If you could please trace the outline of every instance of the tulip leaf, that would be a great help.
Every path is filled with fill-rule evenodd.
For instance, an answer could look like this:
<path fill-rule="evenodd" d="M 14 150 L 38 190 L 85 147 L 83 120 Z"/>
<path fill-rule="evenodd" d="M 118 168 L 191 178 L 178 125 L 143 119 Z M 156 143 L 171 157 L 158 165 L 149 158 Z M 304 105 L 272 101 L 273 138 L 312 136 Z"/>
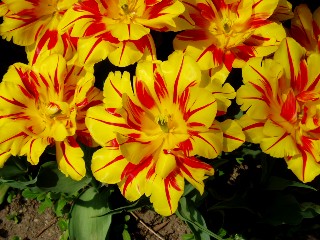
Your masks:
<path fill-rule="evenodd" d="M 109 189 L 106 188 L 99 192 L 93 187 L 86 190 L 76 201 L 71 211 L 71 215 L 69 225 L 69 234 L 70 240 L 77 240 L 81 239 L 92 240 L 102 240 L 107 239 L 107 237 L 111 223 L 112 217 L 111 215 L 103 215 L 110 211 L 110 208 L 108 204 L 108 199 L 111 194 L 113 190 L 109 188 Z"/>
<path fill-rule="evenodd" d="M 271 176 L 269 182 L 268 187 L 267 185 L 267 190 L 283 190 L 287 188 L 288 187 L 292 187 L 305 188 L 310 189 L 316 191 L 316 189 L 308 185 L 304 184 L 300 182 L 293 181 L 278 177 L 274 176 Z"/>
<path fill-rule="evenodd" d="M 0 184 L 0 205 L 4 202 L 5 196 L 9 188 L 9 186 L 5 184 L 1 183 L 3 184 Z"/>
<path fill-rule="evenodd" d="M 278 194 L 273 197 L 274 198 L 270 201 L 269 206 L 266 206 L 264 217 L 265 217 L 266 221 L 274 226 L 277 226 L 285 224 L 296 225 L 300 224 L 303 218 L 303 217 L 301 213 L 300 205 L 299 203 L 293 195 L 289 194 Z"/>
<path fill-rule="evenodd" d="M 46 163 L 42 165 L 37 178 L 37 185 L 41 190 L 55 192 L 71 194 L 73 194 L 89 184 L 91 180 L 91 178 L 85 176 L 82 180 L 78 181 L 76 181 L 70 178 L 71 177 L 66 177 L 58 168 L 56 161 L 52 161 Z"/>
<path fill-rule="evenodd" d="M 184 197 L 182 197 L 179 202 L 179 206 L 177 211 L 176 214 L 180 219 L 186 222 L 192 231 L 194 236 L 194 240 L 210 240 L 210 236 L 216 239 L 221 240 L 222 240 L 222 238 L 216 234 L 207 229 L 205 221 L 203 217 L 200 213 L 195 207 L 193 202 L 190 200 Z M 188 236 L 191 240 L 190 235 Z"/>
<path fill-rule="evenodd" d="M 24 158 L 14 157 L 13 156 L 8 159 L 3 168 L 0 168 L 0 181 L 4 179 L 9 180 L 13 179 L 18 176 L 26 174 L 28 170 L 26 162 Z"/>
<path fill-rule="evenodd" d="M 309 202 L 305 202 L 301 204 L 301 213 L 304 218 L 313 218 L 319 215 L 320 215 L 320 205 L 314 204 L 316 203 Z"/>

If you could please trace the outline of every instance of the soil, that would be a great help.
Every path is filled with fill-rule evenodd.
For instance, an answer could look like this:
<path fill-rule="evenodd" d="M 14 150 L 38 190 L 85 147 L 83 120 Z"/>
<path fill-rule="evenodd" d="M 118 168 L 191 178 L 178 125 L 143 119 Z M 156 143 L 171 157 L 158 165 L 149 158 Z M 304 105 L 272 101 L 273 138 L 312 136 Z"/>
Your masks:
<path fill-rule="evenodd" d="M 12 201 L 11 203 L 4 206 L 0 206 L 0 240 L 11 240 L 15 239 L 24 240 L 58 240 L 62 234 L 62 233 L 58 226 L 58 220 L 54 213 L 51 209 L 46 209 L 44 213 L 41 214 L 38 212 L 39 202 L 35 200 L 27 200 L 18 194 Z M 176 216 L 164 217 L 150 210 L 142 210 L 133 212 L 133 217 L 136 218 L 136 225 L 130 233 L 132 239 L 137 240 L 158 240 L 162 239 L 169 240 L 173 240 L 182 239 L 182 235 L 191 232 L 187 225 Z"/>
<path fill-rule="evenodd" d="M 28 200 L 24 199 L 21 195 L 17 195 L 10 204 L 0 208 L 0 239 L 2 240 L 6 239 L 7 240 L 17 239 L 26 240 L 58 240 L 62 233 L 59 228 L 57 224 L 57 219 L 55 215 L 51 209 L 46 209 L 44 213 L 40 214 L 38 213 L 38 209 L 39 203 L 35 200 Z"/>

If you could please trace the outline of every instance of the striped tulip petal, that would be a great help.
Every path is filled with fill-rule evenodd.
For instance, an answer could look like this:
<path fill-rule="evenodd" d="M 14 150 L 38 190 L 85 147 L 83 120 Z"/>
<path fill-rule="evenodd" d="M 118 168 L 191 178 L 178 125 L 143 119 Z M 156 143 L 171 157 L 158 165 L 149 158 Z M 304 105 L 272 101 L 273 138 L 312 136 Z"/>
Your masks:
<path fill-rule="evenodd" d="M 320 171 L 319 162 L 317 158 L 315 156 L 308 152 L 302 152 L 302 155 L 297 155 L 293 157 L 287 157 L 286 160 L 288 167 L 298 178 L 300 180 L 304 182 L 311 182 L 316 176 L 320 175 Z"/>
<path fill-rule="evenodd" d="M 92 172 L 95 178 L 99 181 L 105 183 L 113 184 L 118 183 L 122 180 L 123 176 L 122 176 L 125 169 L 129 162 L 122 156 L 121 152 L 118 147 L 104 147 L 96 151 L 93 155 L 91 166 Z"/>
<path fill-rule="evenodd" d="M 259 144 L 263 138 L 264 137 L 263 132 L 264 122 L 250 118 L 248 114 L 244 114 L 238 121 L 239 125 L 241 126 L 246 138 L 246 141 L 251 142 L 257 144 Z"/>
<path fill-rule="evenodd" d="M 161 1 L 157 1 L 151 4 L 147 1 L 119 1 L 121 0 L 109 1 L 85 0 L 74 4 L 73 7 L 66 12 L 59 25 L 59 29 L 63 32 L 68 32 L 71 28 L 71 36 L 80 38 L 79 44 L 81 55 L 80 53 L 81 62 L 90 64 L 100 61 L 108 56 L 110 61 L 115 65 L 123 67 L 135 63 L 145 56 L 154 56 L 155 52 L 152 46 L 153 42 L 152 38 L 150 34 L 150 29 L 158 31 L 178 31 L 190 26 L 181 20 L 177 26 L 175 20 L 184 10 L 184 5 L 179 1 L 165 0 Z"/>
<path fill-rule="evenodd" d="M 317 65 L 320 59 L 320 55 L 315 53 L 310 55 L 306 54 L 306 50 L 292 38 L 286 38 L 281 43 L 273 58 L 264 60 L 258 59 L 253 59 L 249 60 L 243 69 L 244 85 L 240 87 L 237 93 L 237 103 L 242 104 L 241 109 L 248 112 L 239 121 L 248 140 L 256 143 L 260 143 L 261 149 L 266 153 L 274 157 L 283 158 L 287 161 L 288 166 L 297 176 L 302 181 L 306 182 L 311 181 L 320 173 L 318 165 L 319 161 L 319 145 L 318 141 L 319 137 L 320 117 L 317 110 L 319 107 L 319 87 L 320 71 Z"/>
<path fill-rule="evenodd" d="M 109 183 L 117 182 L 122 193 L 128 200 L 134 201 L 144 194 L 149 197 L 156 211 L 164 215 L 169 215 L 175 212 L 184 188 L 184 177 L 203 192 L 203 180 L 214 173 L 212 167 L 195 159 L 195 155 L 211 158 L 217 157 L 221 153 L 223 146 L 223 132 L 215 121 L 217 109 L 217 103 L 212 92 L 204 87 L 200 87 L 202 77 L 201 71 L 195 60 L 178 50 L 172 54 L 167 61 L 144 61 L 138 63 L 132 87 L 129 74 L 117 72 L 109 74 L 104 86 L 104 96 L 103 105 L 92 107 L 87 111 L 86 124 L 94 140 L 103 147 L 94 157 L 93 171 L 99 180 Z M 230 127 L 230 134 L 236 131 L 234 127 Z M 113 179 L 110 171 L 115 171 L 116 175 Z M 112 170 L 115 166 L 116 170 Z"/>
<path fill-rule="evenodd" d="M 319 40 L 320 32 L 320 20 L 318 16 L 320 11 L 320 8 L 316 9 L 313 15 L 310 10 L 306 4 L 300 4 L 299 6 L 295 7 L 294 12 L 294 16 L 291 22 L 291 27 L 290 32 L 293 38 L 303 46 L 307 51 L 314 52 L 319 52 L 320 48 Z"/>
<path fill-rule="evenodd" d="M 1 151 L 0 154 L 0 167 L 2 168 L 7 160 L 8 160 L 11 155 L 11 154 L 8 150 L 7 152 L 5 151 Z"/>
<path fill-rule="evenodd" d="M 3 22 L 0 26 L 0 30 L 2 37 L 8 40 L 8 41 L 12 39 L 14 43 L 23 46 L 27 46 L 27 53 L 29 61 L 34 64 L 40 54 L 44 53 L 47 57 L 49 52 L 62 54 L 66 59 L 71 59 L 76 50 L 77 39 L 70 37 L 69 32 L 61 33 L 58 30 L 58 26 L 61 18 L 67 9 L 71 7 L 77 0 L 72 0 L 67 3 L 64 1 L 57 1 L 53 2 L 49 0 L 37 0 L 33 1 L 25 0 L 20 1 L 6 0 L 2 4 L 1 9 L 7 8 L 7 11 L 4 15 Z"/>
<path fill-rule="evenodd" d="M 163 179 L 158 175 L 154 175 L 148 180 L 146 190 L 146 196 L 150 196 L 150 200 L 153 204 L 155 211 L 164 216 L 172 215 L 176 210 L 178 206 L 178 202 L 182 195 L 184 190 L 184 178 L 181 173 L 176 171 L 172 171 L 167 177 Z"/>
<path fill-rule="evenodd" d="M 59 167 L 64 174 L 71 177 L 76 180 L 80 180 L 85 174 L 85 170 L 83 157 L 83 153 L 76 140 L 76 134 L 79 121 L 84 121 L 84 116 L 77 118 L 77 112 L 79 109 L 83 110 L 91 105 L 95 105 L 94 98 L 88 95 L 93 86 L 94 78 L 92 69 L 80 67 L 74 64 L 75 62 L 71 60 L 67 62 L 62 55 L 57 54 L 53 54 L 48 57 L 41 56 L 33 65 L 27 65 L 19 63 L 12 65 L 4 76 L 0 86 L 0 129 L 2 133 L 0 139 L 0 147 L 1 151 L 20 156 L 26 155 L 28 161 L 32 164 L 37 164 L 43 152 L 47 146 L 55 144 L 57 149 L 57 159 Z M 81 132 L 84 133 L 88 131 L 82 122 Z"/>
<path fill-rule="evenodd" d="M 46 148 L 50 143 L 45 139 L 39 138 L 30 138 L 23 146 L 21 149 L 21 155 L 26 155 L 27 157 L 28 162 L 29 162 L 34 165 L 37 165 L 39 162 L 40 157 Z"/>
<path fill-rule="evenodd" d="M 64 141 L 60 142 L 56 142 L 56 155 L 58 166 L 61 172 L 75 180 L 80 180 L 84 177 L 86 172 L 85 163 L 83 159 L 84 154 L 80 147 L 76 141 L 73 137 L 69 137 Z"/>
<path fill-rule="evenodd" d="M 261 149 L 265 152 L 274 157 L 282 158 L 288 156 L 293 156 L 300 153 L 299 152 L 299 151 L 294 140 L 290 134 L 284 129 L 280 126 L 273 122 L 269 120 L 267 120 L 264 126 L 263 131 L 264 135 L 266 136 L 261 142 Z M 285 146 L 287 147 L 282 147 Z"/>
<path fill-rule="evenodd" d="M 266 1 L 255 1 L 241 0 L 229 1 L 225 0 L 219 1 L 212 1 L 195 0 L 193 1 L 183 1 L 189 13 L 189 17 L 194 21 L 195 29 L 186 30 L 178 34 L 174 41 L 174 48 L 178 50 L 183 50 L 195 58 L 203 70 L 215 68 L 223 65 L 230 71 L 232 67 L 242 67 L 243 63 L 249 59 L 256 56 L 266 56 L 274 52 L 282 39 L 286 36 L 284 29 L 281 25 L 273 24 L 269 19 L 275 11 L 278 4 L 278 0 Z"/>
<path fill-rule="evenodd" d="M 236 121 L 228 119 L 223 122 L 219 123 L 219 125 L 223 132 L 223 141 L 224 139 L 223 146 L 223 151 L 226 152 L 230 152 L 234 150 L 240 146 L 245 142 L 245 136 L 240 126 Z"/>

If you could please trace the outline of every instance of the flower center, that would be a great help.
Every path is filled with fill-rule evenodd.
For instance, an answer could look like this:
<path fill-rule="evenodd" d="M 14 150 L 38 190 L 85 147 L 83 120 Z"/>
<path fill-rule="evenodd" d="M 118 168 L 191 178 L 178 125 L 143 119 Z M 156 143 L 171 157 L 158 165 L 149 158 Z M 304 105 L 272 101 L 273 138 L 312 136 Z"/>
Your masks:
<path fill-rule="evenodd" d="M 67 118 L 68 118 L 69 112 L 69 106 L 67 103 L 63 102 L 58 102 L 60 103 L 54 102 L 50 102 L 46 105 L 45 105 L 43 110 L 45 115 L 48 119 L 57 119 L 61 120 Z"/>
<path fill-rule="evenodd" d="M 170 114 L 166 115 L 159 116 L 156 118 L 156 122 L 157 122 L 161 129 L 164 133 L 168 133 L 172 131 L 174 129 L 173 116 Z"/>
<path fill-rule="evenodd" d="M 119 3 L 120 12 L 119 14 L 120 16 L 123 20 L 128 19 L 133 19 L 136 15 L 137 4 L 137 0 L 120 0 Z"/>

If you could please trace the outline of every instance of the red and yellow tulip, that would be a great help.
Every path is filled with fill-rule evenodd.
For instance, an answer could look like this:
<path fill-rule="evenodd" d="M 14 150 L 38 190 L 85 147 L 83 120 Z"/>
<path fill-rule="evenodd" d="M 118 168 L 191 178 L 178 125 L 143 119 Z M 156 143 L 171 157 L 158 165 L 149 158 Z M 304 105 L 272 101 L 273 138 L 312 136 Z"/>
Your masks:
<path fill-rule="evenodd" d="M 291 21 L 291 27 L 290 32 L 291 36 L 305 48 L 309 52 L 315 52 L 320 53 L 320 7 L 315 10 L 313 15 L 307 5 L 301 4 L 295 8 L 294 13 L 294 17 Z"/>
<path fill-rule="evenodd" d="M 187 9 L 184 15 L 189 15 L 185 18 L 191 18 L 194 22 L 194 29 L 184 31 L 178 34 L 174 41 L 174 48 L 185 51 L 196 59 L 203 70 L 215 68 L 220 71 L 229 72 L 232 67 L 242 67 L 245 62 L 252 57 L 257 57 L 266 56 L 274 52 L 277 48 L 280 42 L 286 35 L 285 31 L 281 24 L 268 20 L 273 14 L 278 5 L 278 0 L 235 0 L 231 1 L 223 0 L 215 0 L 211 1 L 203 0 L 182 1 Z"/>
<path fill-rule="evenodd" d="M 108 57 L 111 62 L 117 66 L 127 66 L 136 62 L 144 56 L 153 58 L 155 54 L 154 44 L 150 33 L 150 29 L 158 31 L 177 31 L 187 28 L 183 25 L 188 25 L 186 21 L 177 17 L 184 12 L 184 6 L 180 1 L 176 0 L 85 0 L 77 3 L 65 14 L 61 24 L 62 30 L 66 31 L 73 26 L 71 33 L 72 36 L 81 38 L 79 45 L 79 57 L 81 62 L 90 64 L 100 61 Z"/>
<path fill-rule="evenodd" d="M 46 58 L 41 58 L 32 66 L 19 63 L 12 65 L 4 76 L 3 80 L 0 84 L 0 130 L 2 133 L 0 137 L 0 165 L 2 166 L 10 155 L 19 156 L 26 155 L 28 161 L 32 164 L 38 164 L 40 158 L 46 147 L 55 145 L 56 149 L 56 157 L 59 168 L 64 174 L 76 180 L 80 180 L 84 176 L 86 171 L 83 156 L 83 152 L 76 141 L 77 137 L 84 142 L 93 143 L 88 138 L 87 131 L 84 127 L 84 115 L 77 113 L 84 111 L 89 106 L 93 106 L 102 102 L 98 90 L 93 88 L 94 77 L 93 70 L 88 70 L 75 66 L 72 62 L 68 62 L 60 55 L 54 54 Z"/>
<path fill-rule="evenodd" d="M 161 62 L 144 61 L 138 63 L 132 89 L 129 73 L 110 73 L 104 85 L 104 105 L 90 108 L 87 113 L 86 124 L 94 140 L 103 147 L 94 153 L 92 161 L 92 172 L 96 179 L 105 183 L 117 183 L 123 195 L 130 201 L 136 200 L 144 194 L 149 197 L 156 211 L 163 215 L 169 215 L 175 212 L 184 189 L 184 179 L 190 182 L 202 193 L 204 189 L 203 181 L 208 175 L 212 175 L 214 171 L 210 165 L 196 158 L 196 155 L 208 158 L 216 158 L 223 150 L 231 151 L 241 145 L 244 140 L 244 136 L 239 125 L 230 120 L 220 123 L 215 120 L 219 105 L 224 108 L 225 99 L 220 96 L 220 105 L 214 95 L 223 95 L 222 87 L 215 89 L 210 82 L 206 88 L 200 87 L 203 79 L 199 66 L 190 56 L 186 56 L 181 52 L 174 52 L 167 61 Z"/>
<path fill-rule="evenodd" d="M 58 25 L 66 10 L 72 6 L 78 0 L 23 0 L 19 1 L 13 0 L 3 0 L 2 5 L 0 10 L 7 9 L 7 11 L 0 11 L 0 14 L 3 15 L 3 22 L 0 26 L 0 35 L 9 41 L 12 39 L 14 43 L 22 46 L 26 46 L 29 61 L 33 64 L 35 63 L 40 54 L 45 53 L 47 57 L 50 54 L 57 53 L 61 54 L 68 60 L 72 58 L 76 51 L 77 39 L 70 37 L 69 32 L 61 33 L 58 30 Z"/>
<path fill-rule="evenodd" d="M 288 166 L 299 179 L 304 182 L 312 181 L 316 176 L 320 174 L 320 150 L 319 146 L 320 140 L 320 86 L 319 82 L 320 78 L 320 70 L 319 68 L 320 54 L 314 53 L 307 56 L 304 48 L 291 38 L 284 39 L 275 53 L 273 59 L 268 59 L 254 58 L 249 60 L 243 70 L 243 86 L 237 91 L 237 102 L 246 113 L 240 120 L 243 129 L 247 136 L 247 140 L 255 143 L 259 143 L 264 152 L 274 157 L 281 158 L 285 158 Z"/>

